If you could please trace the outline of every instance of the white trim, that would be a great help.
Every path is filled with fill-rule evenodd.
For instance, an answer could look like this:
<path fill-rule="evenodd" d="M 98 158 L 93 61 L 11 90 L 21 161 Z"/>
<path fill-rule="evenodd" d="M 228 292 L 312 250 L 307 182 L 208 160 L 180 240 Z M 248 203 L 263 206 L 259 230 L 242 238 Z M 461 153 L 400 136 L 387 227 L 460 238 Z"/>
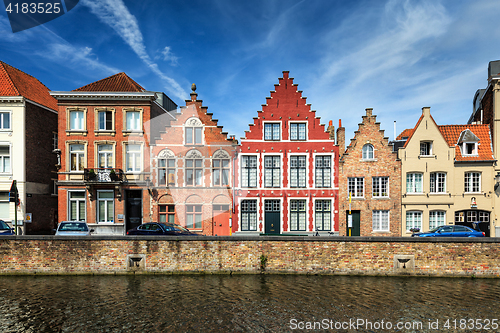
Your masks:
<path fill-rule="evenodd" d="M 282 135 L 283 127 L 283 122 L 279 120 L 277 121 L 262 121 L 262 142 L 281 142 L 283 137 Z M 265 124 L 280 124 L 279 135 L 279 140 L 265 140 Z"/>
<path fill-rule="evenodd" d="M 260 172 L 259 173 L 260 167 L 260 157 L 259 159 L 260 153 L 244 153 L 242 152 L 238 154 L 238 165 L 239 171 L 238 169 L 239 174 L 238 189 L 243 189 L 252 190 L 261 189 L 259 182 L 259 178 Z M 242 184 L 242 157 L 244 156 L 256 156 L 257 160 L 256 159 L 257 164 L 256 169 L 256 187 L 243 187 Z"/>
<path fill-rule="evenodd" d="M 309 184 L 309 179 L 311 175 L 311 172 L 313 168 L 310 168 L 309 153 L 292 153 L 288 152 L 287 155 L 287 171 L 288 177 L 287 182 L 287 186 L 281 189 L 302 190 L 311 189 L 312 187 L 310 183 Z M 306 187 L 291 187 L 291 157 L 295 157 L 293 156 L 305 156 L 306 158 Z"/>
<path fill-rule="evenodd" d="M 259 211 L 260 211 L 262 207 L 261 198 L 259 197 L 238 197 L 238 221 L 239 229 L 236 233 L 244 232 L 245 233 L 255 233 L 260 234 L 261 232 L 259 229 L 259 222 L 260 224 L 259 217 Z M 253 200 L 257 201 L 257 208 L 256 215 L 257 221 L 256 230 L 247 230 L 243 231 L 241 227 L 241 212 L 242 214 L 241 208 L 241 204 L 243 200 Z"/>
<path fill-rule="evenodd" d="M 316 189 L 322 189 L 320 190 L 329 189 L 335 189 L 335 154 L 333 153 L 329 153 L 324 152 L 320 153 L 313 153 L 313 165 L 311 169 L 313 170 L 313 188 Z M 318 156 L 330 156 L 331 158 L 331 164 L 330 169 L 331 167 L 330 180 L 330 187 L 317 187 L 316 180 L 316 166 L 315 168 L 316 162 L 315 164 L 317 155 Z"/>
<path fill-rule="evenodd" d="M 287 197 L 287 201 L 288 207 L 287 211 L 288 219 L 288 231 L 286 231 L 291 233 L 296 232 L 310 232 L 315 230 L 310 230 L 309 220 L 310 216 L 309 212 L 310 210 L 309 203 L 310 201 L 308 196 L 306 197 Z M 291 201 L 293 200 L 299 200 L 306 201 L 305 217 L 306 219 L 306 230 L 291 230 Z M 281 225 L 281 233 L 283 233 L 283 225 Z M 281 217 L 282 222 L 283 221 L 283 217 Z M 314 222 L 313 224 L 313 229 L 314 229 Z"/>
<path fill-rule="evenodd" d="M 261 198 L 262 202 L 262 207 L 258 207 L 263 209 L 262 210 L 262 214 L 263 212 L 262 220 L 262 224 L 263 228 L 262 232 L 265 233 L 266 230 L 265 225 L 266 227 L 265 220 L 265 200 L 279 200 L 280 202 L 280 227 L 279 234 L 283 234 L 283 197 L 263 197 Z"/>
<path fill-rule="evenodd" d="M 313 200 L 312 214 L 313 216 L 313 229 L 315 229 L 316 223 L 316 212 L 315 210 L 316 206 L 316 201 L 319 200 L 326 201 L 326 200 L 330 201 L 330 229 L 328 230 L 323 230 L 325 231 L 334 232 L 334 226 L 335 206 L 334 208 L 335 201 L 335 197 L 314 197 Z"/>
<path fill-rule="evenodd" d="M 271 152 L 269 153 L 265 152 L 267 153 L 262 153 L 262 189 L 276 190 L 280 190 L 283 189 L 284 173 L 284 155 L 281 151 L 280 153 L 276 152 L 277 153 Z M 265 187 L 265 159 L 266 155 L 267 157 L 272 156 L 280 156 L 280 177 L 279 186 L 277 187 Z"/>
<path fill-rule="evenodd" d="M 309 121 L 299 121 L 289 120 L 288 123 L 288 140 L 286 141 L 297 142 L 304 142 L 308 141 L 308 127 Z M 298 140 L 300 139 L 295 140 L 291 140 L 291 124 L 304 124 L 306 125 L 305 132 L 305 139 L 303 140 Z"/>

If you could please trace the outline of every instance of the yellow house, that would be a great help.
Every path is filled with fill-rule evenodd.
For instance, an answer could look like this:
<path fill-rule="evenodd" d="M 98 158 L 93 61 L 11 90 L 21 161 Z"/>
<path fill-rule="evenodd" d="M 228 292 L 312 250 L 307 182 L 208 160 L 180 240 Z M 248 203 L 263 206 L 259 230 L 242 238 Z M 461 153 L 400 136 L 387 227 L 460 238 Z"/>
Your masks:
<path fill-rule="evenodd" d="M 398 155 L 402 162 L 402 236 L 410 236 L 414 228 L 426 231 L 441 225 L 466 225 L 485 232 L 486 236 L 494 236 L 494 169 L 495 159 L 493 155 L 489 125 L 478 124 L 438 126 L 431 115 L 429 107 L 424 107 L 420 118 L 415 127 L 400 134 L 398 140 L 407 138 L 403 147 L 399 149 Z"/>

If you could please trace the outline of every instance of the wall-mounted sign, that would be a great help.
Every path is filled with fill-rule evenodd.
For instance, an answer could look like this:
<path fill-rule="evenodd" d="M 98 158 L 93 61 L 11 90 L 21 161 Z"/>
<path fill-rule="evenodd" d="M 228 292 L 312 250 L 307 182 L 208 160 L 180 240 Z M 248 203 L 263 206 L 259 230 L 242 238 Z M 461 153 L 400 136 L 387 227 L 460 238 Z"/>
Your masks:
<path fill-rule="evenodd" d="M 25 216 L 25 222 L 28 223 L 32 223 L 32 213 L 26 213 Z"/>

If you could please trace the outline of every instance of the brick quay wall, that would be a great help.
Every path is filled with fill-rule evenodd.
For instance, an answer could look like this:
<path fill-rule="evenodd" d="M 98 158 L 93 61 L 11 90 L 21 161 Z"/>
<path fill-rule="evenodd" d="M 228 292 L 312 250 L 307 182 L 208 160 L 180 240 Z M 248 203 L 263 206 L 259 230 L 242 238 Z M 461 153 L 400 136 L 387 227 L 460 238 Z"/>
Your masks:
<path fill-rule="evenodd" d="M 495 238 L 471 239 L 441 239 L 369 237 L 293 237 L 289 236 L 263 237 L 174 237 L 112 236 L 68 237 L 42 236 L 0 236 L 0 274 L 178 274 L 204 273 L 209 274 L 256 274 L 265 273 L 357 275 L 388 275 L 500 277 L 500 239 Z"/>

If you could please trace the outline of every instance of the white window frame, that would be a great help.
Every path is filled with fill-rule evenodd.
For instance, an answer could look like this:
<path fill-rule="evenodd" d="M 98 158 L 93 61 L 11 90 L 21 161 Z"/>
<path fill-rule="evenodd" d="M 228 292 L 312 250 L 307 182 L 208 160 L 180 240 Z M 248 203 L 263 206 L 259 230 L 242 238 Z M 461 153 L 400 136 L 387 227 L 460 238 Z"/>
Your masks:
<path fill-rule="evenodd" d="M 0 155 L 0 173 L 5 174 L 12 174 L 12 147 L 10 143 L 6 142 L 0 142 L 0 147 L 7 147 L 8 149 L 8 154 L 4 155 Z M 6 164 L 7 160 L 8 162 L 8 169 L 7 171 Z"/>
<path fill-rule="evenodd" d="M 390 230 L 390 211 L 388 210 L 373 210 L 372 213 L 372 230 L 375 232 L 389 232 Z"/>
<path fill-rule="evenodd" d="M 0 131 L 10 131 L 12 127 L 12 112 L 9 110 L 0 110 Z M 9 118 L 8 119 L 7 121 L 9 126 L 5 127 L 5 117 Z"/>
<path fill-rule="evenodd" d="M 318 155 L 314 155 L 314 183 L 316 188 L 332 188 L 334 180 L 334 166 L 335 160 L 333 155 L 316 154 Z M 330 165 L 329 167 L 324 167 L 324 163 L 321 167 L 318 167 L 318 158 L 321 158 L 323 162 L 328 156 Z M 330 170 L 327 171 L 329 179 L 327 186 L 325 186 L 325 170 Z M 319 184 L 318 179 L 321 178 L 321 184 Z M 322 170 L 320 175 L 317 174 Z"/>
<path fill-rule="evenodd" d="M 373 145 L 368 143 L 369 144 L 365 144 L 362 148 L 362 160 L 374 160 L 375 158 L 374 154 L 375 150 L 374 146 Z"/>
<path fill-rule="evenodd" d="M 106 190 L 99 190 L 97 191 L 96 200 L 96 222 L 100 224 L 107 223 L 113 223 L 115 222 L 114 215 L 115 208 L 114 199 L 114 191 Z M 105 202 L 104 211 L 105 209 L 104 214 L 106 221 L 100 221 L 99 215 L 101 210 L 100 206 L 100 202 Z M 108 207 L 108 203 L 111 202 L 112 204 L 112 219 L 111 221 L 107 220 L 109 214 Z M 103 193 L 111 193 L 113 194 L 112 198 L 100 198 L 100 194 L 102 194 Z"/>
<path fill-rule="evenodd" d="M 408 172 L 406 175 L 406 193 L 409 194 L 423 194 L 423 173 L 419 172 Z"/>
<path fill-rule="evenodd" d="M 10 213 L 9 191 L 0 191 L 0 219 L 4 220 L 5 221 L 11 221 L 12 219 Z M 4 214 L 6 215 L 1 215 Z"/>
<path fill-rule="evenodd" d="M 431 141 L 420 141 L 420 151 L 419 156 L 433 156 L 433 142 Z"/>
<path fill-rule="evenodd" d="M 429 212 L 429 230 L 434 228 L 440 226 L 446 225 L 446 211 L 440 210 L 434 210 Z"/>
<path fill-rule="evenodd" d="M 231 161 L 230 158 L 212 158 L 211 162 L 212 166 L 211 165 L 212 171 L 212 185 L 215 186 L 226 186 L 224 187 L 230 186 L 230 165 Z M 216 171 L 218 172 L 219 176 L 219 181 L 220 182 L 216 183 Z M 227 174 L 227 178 L 225 183 L 224 179 L 224 175 L 225 171 Z M 224 166 L 224 161 L 227 161 L 227 166 Z M 219 166 L 215 166 L 216 162 L 218 162 Z"/>
<path fill-rule="evenodd" d="M 158 165 L 157 170 L 157 185 L 160 186 L 175 186 L 176 182 L 176 173 L 177 167 L 176 169 L 177 162 L 175 157 L 167 156 L 163 157 L 159 157 L 157 161 Z M 172 183 L 169 182 L 169 175 L 173 173 L 174 182 Z M 162 169 L 164 171 L 165 177 L 165 182 L 162 182 L 161 173 Z M 164 161 L 165 166 L 161 165 L 163 162 L 161 161 Z M 173 164 L 173 167 L 172 165 L 168 164 Z M 168 163 L 171 162 L 173 163 Z"/>
<path fill-rule="evenodd" d="M 431 172 L 429 176 L 430 178 L 430 193 L 438 194 L 442 194 L 446 193 L 446 178 L 447 174 L 444 172 Z"/>
<path fill-rule="evenodd" d="M 68 142 L 68 168 L 70 172 L 83 172 L 86 167 L 86 143 L 80 142 Z M 72 166 L 72 158 L 73 154 L 76 154 L 76 167 L 73 171 Z M 78 145 L 79 145 L 83 147 L 83 149 L 72 152 L 71 147 Z M 80 170 L 80 165 L 79 161 L 80 157 L 83 159 L 82 167 Z"/>
<path fill-rule="evenodd" d="M 406 232 L 410 232 L 411 227 L 412 228 L 418 228 L 422 231 L 422 215 L 423 215 L 422 211 L 407 211 L 406 214 L 405 222 L 406 226 Z"/>
<path fill-rule="evenodd" d="M 263 158 L 264 165 L 263 169 L 264 175 L 264 184 L 263 184 L 265 188 L 280 188 L 282 185 L 282 157 L 279 155 L 264 155 Z M 266 166 L 266 161 L 268 161 L 271 160 L 271 167 Z M 274 164 L 277 159 L 279 165 L 276 167 Z M 271 172 L 270 179 L 268 176 L 268 170 L 272 171 Z M 278 177 L 277 184 L 275 180 L 276 172 Z M 269 186 L 269 182 L 271 183 Z"/>
<path fill-rule="evenodd" d="M 201 204 L 186 204 L 185 207 L 186 207 L 185 212 L 186 220 L 186 225 L 185 227 L 190 229 L 199 230 L 203 229 L 203 205 Z M 192 215 L 192 223 L 192 227 L 188 227 L 188 216 L 189 216 Z M 200 215 L 200 219 L 199 223 L 202 225 L 200 227 L 196 227 L 196 222 L 197 224 L 196 217 Z M 197 207 L 201 207 L 201 211 L 196 211 Z M 192 212 L 189 211 L 190 207 L 192 207 Z"/>
<path fill-rule="evenodd" d="M 143 161 L 143 148 L 142 144 L 138 143 L 126 143 L 124 149 L 125 161 L 124 165 L 127 173 L 140 173 L 143 169 L 143 165 L 142 167 Z M 138 151 L 134 150 L 132 151 L 129 149 L 133 146 L 135 147 L 139 147 Z M 137 154 L 139 158 L 139 165 L 136 165 L 137 159 Z M 129 165 L 130 162 L 132 162 L 132 166 Z M 130 168 L 131 170 L 128 169 Z"/>
<path fill-rule="evenodd" d="M 281 132 L 282 126 L 281 122 L 264 122 L 263 125 L 263 137 L 264 141 L 281 141 L 282 139 Z M 271 125 L 271 137 L 270 139 L 266 139 L 266 128 Z M 276 136 L 275 131 L 278 131 L 277 135 Z"/>
<path fill-rule="evenodd" d="M 481 172 L 469 171 L 471 172 L 465 172 L 464 175 L 464 192 L 467 193 L 481 193 Z M 475 183 L 476 178 L 477 180 L 477 191 L 474 191 Z M 477 179 L 476 177 L 477 174 Z"/>
<path fill-rule="evenodd" d="M 86 221 L 86 191 L 68 191 L 68 203 L 67 220 L 70 221 Z M 71 212 L 72 214 L 71 205 L 72 202 L 76 202 L 76 209 L 77 219 L 75 220 L 71 219 Z M 83 193 L 83 197 L 81 198 L 71 198 L 71 195 L 75 193 Z M 80 202 L 84 202 L 84 205 L 83 212 L 81 212 L 80 207 Z M 82 215 L 83 213 L 83 217 L 82 219 Z"/>
<path fill-rule="evenodd" d="M 245 198 L 244 198 L 240 201 L 239 205 L 240 209 L 240 225 L 239 227 L 240 231 L 257 231 L 258 229 L 259 224 L 258 217 L 259 203 L 257 199 Z M 247 213 L 248 221 L 248 228 L 243 228 L 243 215 Z M 248 209 L 244 210 L 243 211 L 244 203 L 249 207 L 251 206 L 249 205 L 255 203 L 255 210 L 251 210 L 247 208 Z M 254 219 L 255 225 L 252 225 L 252 217 L 254 217 Z M 252 203 L 246 203 L 247 201 L 251 201 Z"/>
<path fill-rule="evenodd" d="M 107 132 L 107 133 L 116 131 L 115 130 L 115 109 L 111 108 L 97 108 L 95 109 L 96 117 L 96 122 L 95 120 L 96 127 L 96 131 L 99 132 Z M 106 119 L 108 114 L 108 112 L 111 116 L 111 128 L 107 130 L 106 126 L 108 123 L 108 119 Z M 104 124 L 101 123 L 101 114 L 105 114 Z M 101 125 L 104 125 L 104 128 L 101 128 Z"/>
<path fill-rule="evenodd" d="M 364 198 L 365 194 L 365 178 L 363 177 L 348 177 L 347 190 L 347 192 L 348 196 L 350 192 L 351 198 Z M 361 188 L 361 193 L 359 193 L 359 188 Z M 354 191 L 354 194 L 351 190 L 351 187 Z"/>
<path fill-rule="evenodd" d="M 333 210 L 332 207 L 333 207 L 333 203 L 331 199 L 323 198 L 318 198 L 313 200 L 314 210 L 314 226 L 315 230 L 313 231 L 331 231 L 332 229 Z M 322 208 L 322 210 L 318 211 L 317 208 L 317 203 L 321 201 L 322 202 L 329 202 L 329 210 L 324 210 L 324 206 L 325 205 L 321 204 Z M 325 221 L 325 214 L 329 214 L 329 218 L 328 221 Z M 319 222 L 318 214 L 321 214 L 321 221 L 320 221 Z M 320 229 L 318 226 L 320 223 L 321 222 L 321 227 Z M 326 229 L 325 226 L 329 226 Z"/>
<path fill-rule="evenodd" d="M 463 142 L 462 145 L 462 156 L 478 156 L 478 142 Z M 469 154 L 467 148 L 468 145 L 474 145 L 472 153 Z"/>
<path fill-rule="evenodd" d="M 308 160 L 307 155 L 290 155 L 288 159 L 289 161 L 289 188 L 307 188 L 308 182 L 308 164 L 307 166 Z M 292 175 L 296 175 L 296 182 L 295 186 L 292 185 Z M 296 167 L 292 167 L 292 159 L 297 159 Z M 304 165 L 300 167 L 300 160 L 304 160 Z M 304 170 L 302 175 L 301 170 Z M 303 183 L 303 186 L 300 185 Z"/>
<path fill-rule="evenodd" d="M 115 163 L 114 162 L 114 145 L 111 143 L 97 143 L 97 161 L 96 166 L 99 168 L 106 168 L 110 169 L 114 168 Z M 104 147 L 105 146 L 110 146 L 112 150 L 108 151 L 101 151 L 102 147 Z M 104 166 L 101 167 L 101 156 L 104 157 Z M 108 165 L 108 160 L 110 156 L 111 160 L 110 165 Z"/>
<path fill-rule="evenodd" d="M 259 157 L 256 155 L 248 155 L 240 155 L 240 166 L 241 184 L 240 182 L 242 188 L 257 188 L 259 185 Z M 255 173 L 255 185 L 250 183 L 251 177 L 251 173 Z M 247 158 L 249 166 L 245 166 L 245 158 Z M 249 162 L 253 160 L 255 161 L 255 166 L 250 166 L 253 164 Z M 245 180 L 244 174 L 248 175 Z"/>
<path fill-rule="evenodd" d="M 389 177 L 384 176 L 380 176 L 378 177 L 372 177 L 372 196 L 375 198 L 389 198 Z M 375 194 L 378 193 L 378 195 Z"/>
<path fill-rule="evenodd" d="M 186 145 L 204 145 L 204 128 L 203 124 L 199 118 L 195 117 L 190 117 L 184 124 L 184 141 Z M 197 132 L 199 132 L 199 140 L 197 140 Z M 191 133 L 187 133 L 190 129 Z"/>
<path fill-rule="evenodd" d="M 291 121 L 293 122 L 289 122 L 289 140 L 292 141 L 306 141 L 307 139 L 307 122 L 299 122 Z M 304 128 L 304 137 L 300 139 L 300 127 L 303 126 Z M 292 128 L 293 126 L 297 126 L 296 127 L 293 131 Z M 294 134 L 295 135 L 296 133 L 296 138 L 292 138 Z"/>
<path fill-rule="evenodd" d="M 304 198 L 293 198 L 288 201 L 289 207 L 288 212 L 289 210 L 289 231 L 293 232 L 297 232 L 301 231 L 305 232 L 308 231 L 308 210 L 309 212 L 308 205 L 308 200 Z M 295 214 L 297 219 L 296 224 L 296 228 L 292 228 L 292 218 Z M 304 226 L 302 229 L 300 226 L 300 222 L 302 215 L 304 219 Z M 293 210 L 294 204 L 297 210 Z M 303 203 L 303 211 L 301 207 Z"/>
<path fill-rule="evenodd" d="M 184 163 L 185 185 L 185 186 L 200 187 L 204 186 L 204 165 L 205 163 L 204 158 L 200 157 L 191 157 L 189 158 L 185 158 Z M 193 177 L 192 184 L 188 184 L 188 180 L 187 173 L 188 170 L 191 170 L 193 173 Z M 196 166 L 196 161 L 201 161 L 201 166 Z M 192 161 L 192 166 L 188 166 L 188 161 Z M 197 171 L 201 171 L 201 172 L 198 177 L 197 173 L 199 172 Z"/>

